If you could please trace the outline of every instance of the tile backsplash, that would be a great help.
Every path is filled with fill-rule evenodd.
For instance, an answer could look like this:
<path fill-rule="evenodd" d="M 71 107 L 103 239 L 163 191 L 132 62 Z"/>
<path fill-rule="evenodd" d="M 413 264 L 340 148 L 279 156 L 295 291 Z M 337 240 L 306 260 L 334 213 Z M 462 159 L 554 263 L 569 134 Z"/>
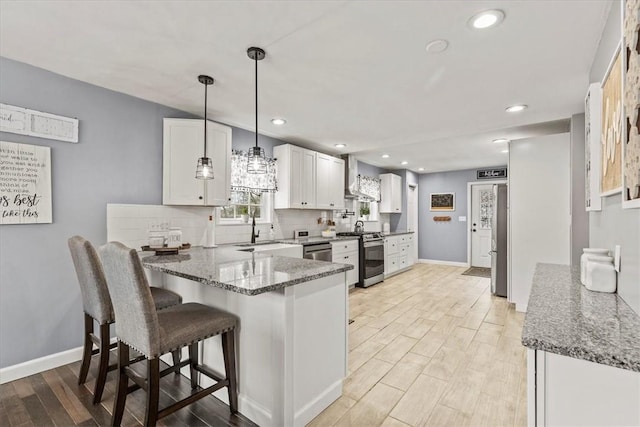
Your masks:
<path fill-rule="evenodd" d="M 210 207 L 149 205 L 116 204 L 107 204 L 107 240 L 120 242 L 132 248 L 137 248 L 148 244 L 148 231 L 152 226 L 161 222 L 168 222 L 170 227 L 181 227 L 183 236 L 182 241 L 197 246 L 203 245 L 208 216 L 215 213 L 215 209 Z M 318 219 L 333 219 L 334 211 L 308 210 L 274 210 L 272 216 L 276 240 L 292 238 L 294 230 L 302 229 L 309 230 L 311 236 L 318 236 L 327 228 L 325 223 L 318 223 Z M 242 243 L 250 241 L 251 225 L 222 225 L 216 224 L 216 244 Z M 350 216 L 345 219 L 335 213 L 336 231 L 352 231 L 357 218 Z M 388 215 L 380 214 L 380 221 L 370 221 L 365 223 L 365 231 L 381 231 L 383 222 L 389 221 Z M 256 229 L 260 231 L 257 241 L 268 241 L 271 223 L 256 224 Z M 346 205 L 353 212 L 352 201 L 346 201 Z"/>

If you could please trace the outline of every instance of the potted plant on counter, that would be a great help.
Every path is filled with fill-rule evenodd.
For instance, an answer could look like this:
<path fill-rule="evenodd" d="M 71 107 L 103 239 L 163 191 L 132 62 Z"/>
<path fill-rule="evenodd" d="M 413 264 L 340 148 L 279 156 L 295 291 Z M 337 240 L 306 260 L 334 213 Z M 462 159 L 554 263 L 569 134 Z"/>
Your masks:
<path fill-rule="evenodd" d="M 241 206 L 237 206 L 237 211 L 240 216 L 241 220 L 245 223 L 248 223 L 249 219 L 249 217 L 248 206 L 243 205 Z"/>
<path fill-rule="evenodd" d="M 369 217 L 370 211 L 368 204 L 362 204 L 360 208 L 360 214 L 363 221 L 368 221 Z"/>

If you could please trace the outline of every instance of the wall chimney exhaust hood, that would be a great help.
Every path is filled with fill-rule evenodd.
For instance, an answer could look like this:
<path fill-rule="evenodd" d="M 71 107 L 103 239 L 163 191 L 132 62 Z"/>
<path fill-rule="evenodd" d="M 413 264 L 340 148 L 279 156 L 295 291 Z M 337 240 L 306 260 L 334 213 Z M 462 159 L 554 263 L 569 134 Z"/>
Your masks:
<path fill-rule="evenodd" d="M 370 201 L 374 201 L 375 198 L 360 191 L 358 167 L 358 162 L 354 155 L 342 155 L 342 158 L 345 162 L 345 199 L 354 199 Z"/>

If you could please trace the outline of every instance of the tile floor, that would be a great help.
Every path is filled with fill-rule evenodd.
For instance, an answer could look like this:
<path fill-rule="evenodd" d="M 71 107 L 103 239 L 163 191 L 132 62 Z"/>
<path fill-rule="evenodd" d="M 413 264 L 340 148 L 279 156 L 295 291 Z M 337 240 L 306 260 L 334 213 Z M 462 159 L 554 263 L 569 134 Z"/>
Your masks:
<path fill-rule="evenodd" d="M 357 289 L 349 295 L 350 317 L 356 321 L 349 326 L 349 374 L 344 383 L 343 395 L 310 423 L 310 427 L 326 426 L 526 426 L 526 352 L 520 341 L 524 314 L 516 312 L 506 299 L 492 296 L 490 292 L 490 279 L 463 275 L 464 268 L 418 263 L 413 269 L 367 289 Z"/>

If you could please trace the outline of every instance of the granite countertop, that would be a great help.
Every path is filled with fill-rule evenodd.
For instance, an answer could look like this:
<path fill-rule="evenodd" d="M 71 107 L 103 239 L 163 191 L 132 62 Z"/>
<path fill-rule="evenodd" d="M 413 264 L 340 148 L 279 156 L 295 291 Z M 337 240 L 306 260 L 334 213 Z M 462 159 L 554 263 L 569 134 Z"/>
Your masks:
<path fill-rule="evenodd" d="M 567 266 L 550 264 L 537 264 L 523 328 L 522 344 L 527 347 L 624 369 L 640 372 L 640 317 L 616 294 L 600 293 L 587 290 L 580 282 L 580 271 Z"/>
<path fill-rule="evenodd" d="M 412 234 L 415 232 L 411 231 L 393 231 L 389 233 L 383 233 L 384 236 L 390 236 L 406 234 Z"/>
<path fill-rule="evenodd" d="M 168 255 L 160 256 L 140 254 L 144 267 L 231 291 L 247 295 L 256 295 L 343 272 L 353 269 L 353 265 L 333 263 L 265 254 L 258 252 L 251 253 L 238 250 L 238 247 L 228 246 L 211 249 L 204 249 L 200 247 L 194 247 L 177 255 Z"/>
<path fill-rule="evenodd" d="M 296 244 L 300 244 L 300 245 L 330 242 L 345 240 L 357 240 L 360 238 L 357 236 L 345 236 L 327 237 L 316 236 L 312 237 L 299 239 L 282 239 L 276 240 L 277 243 Z"/>

